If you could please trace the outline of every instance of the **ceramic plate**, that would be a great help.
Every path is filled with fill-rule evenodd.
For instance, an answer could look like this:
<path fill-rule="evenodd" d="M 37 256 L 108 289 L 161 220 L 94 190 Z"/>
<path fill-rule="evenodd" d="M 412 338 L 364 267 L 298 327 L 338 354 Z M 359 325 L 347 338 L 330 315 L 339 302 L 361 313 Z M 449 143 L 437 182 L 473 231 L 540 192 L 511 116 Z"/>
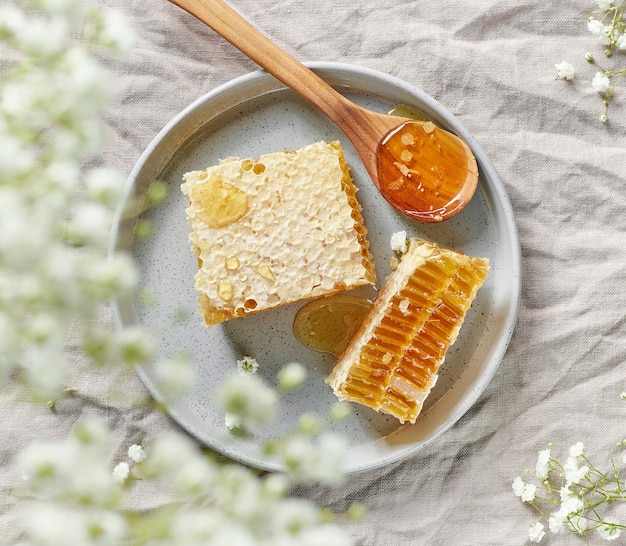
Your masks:
<path fill-rule="evenodd" d="M 189 228 L 185 216 L 186 202 L 179 189 L 184 172 L 206 168 L 229 156 L 256 157 L 265 153 L 293 149 L 320 140 L 340 139 L 352 171 L 377 267 L 379 287 L 390 273 L 390 235 L 400 230 L 476 256 L 489 257 L 493 268 L 467 316 L 457 342 L 450 348 L 437 384 L 416 424 L 400 426 L 396 420 L 355 404 L 352 417 L 331 427 L 349 439 L 348 472 L 375 468 L 415 453 L 452 425 L 472 406 L 489 382 L 503 357 L 515 323 L 520 289 L 520 249 L 511 206 L 496 171 L 480 145 L 455 117 L 428 95 L 395 78 L 368 69 L 332 63 L 310 63 L 310 67 L 348 98 L 369 109 L 385 113 L 396 104 L 409 104 L 427 113 L 435 122 L 466 139 L 476 156 L 481 174 L 477 193 L 467 208 L 458 216 L 439 224 L 420 224 L 396 212 L 377 192 L 350 143 L 334 125 L 268 74 L 260 71 L 239 78 L 203 96 L 183 111 L 158 134 L 135 166 L 128 183 L 127 200 L 141 196 L 155 179 L 163 180 L 170 188 L 169 200 L 145 214 L 154 227 L 151 238 L 132 244 L 132 222 L 117 220 L 112 239 L 112 248 L 131 249 L 141 271 L 141 287 L 155 296 L 153 304 L 143 306 L 132 300 L 114 302 L 114 313 L 118 325 L 141 324 L 160 340 L 159 353 L 166 357 L 184 349 L 192 355 L 198 380 L 194 391 L 184 399 L 166 407 L 172 418 L 201 442 L 238 461 L 267 470 L 279 470 L 282 466 L 259 452 L 262 441 L 291 431 L 302 411 L 326 415 L 337 399 L 323 381 L 335 363 L 334 357 L 314 351 L 300 344 L 292 334 L 292 321 L 300 305 L 289 306 L 206 329 L 197 310 L 193 279 L 197 266 L 188 243 Z M 300 390 L 283 398 L 277 423 L 245 439 L 231 435 L 215 402 L 216 389 L 225 376 L 236 370 L 236 361 L 249 354 L 260 363 L 258 374 L 270 384 L 274 384 L 277 371 L 287 362 L 298 361 L 309 370 L 307 382 Z M 137 370 L 148 390 L 158 400 L 162 400 L 150 366 Z"/>

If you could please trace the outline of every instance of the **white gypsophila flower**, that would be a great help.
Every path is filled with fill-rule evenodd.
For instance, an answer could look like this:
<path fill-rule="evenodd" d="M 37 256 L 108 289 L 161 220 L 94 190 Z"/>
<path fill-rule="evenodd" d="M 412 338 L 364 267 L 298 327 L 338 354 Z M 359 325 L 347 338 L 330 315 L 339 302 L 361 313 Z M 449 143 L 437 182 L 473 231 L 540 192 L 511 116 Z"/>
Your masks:
<path fill-rule="evenodd" d="M 104 168 L 97 168 L 89 171 L 85 176 L 85 185 L 87 189 L 87 195 L 92 201 L 103 204 L 112 209 L 119 203 L 124 189 L 125 181 L 121 174 L 112 169 Z"/>
<path fill-rule="evenodd" d="M 9 37 L 13 37 L 26 25 L 26 18 L 24 12 L 16 6 L 10 3 L 0 5 L 0 34 L 3 34 Z"/>
<path fill-rule="evenodd" d="M 584 506 L 583 502 L 579 497 L 570 496 L 562 501 L 561 505 L 557 511 L 554 516 L 562 521 L 566 520 L 574 515 L 578 515 L 583 510 Z"/>
<path fill-rule="evenodd" d="M 64 503 L 57 503 L 50 501 L 44 502 L 29 502 L 23 503 L 19 510 L 19 520 L 26 535 L 30 540 L 27 544 L 33 544 L 49 546 L 60 546 L 72 544 L 88 544 L 85 526 L 85 520 L 80 512 L 72 509 Z"/>
<path fill-rule="evenodd" d="M 575 457 L 568 457 L 568 458 L 563 466 L 564 473 L 567 486 L 574 484 L 579 484 L 581 480 L 588 476 L 589 469 L 587 465 L 579 467 L 578 462 Z"/>
<path fill-rule="evenodd" d="M 596 0 L 599 9 L 604 10 L 608 10 L 613 3 L 613 0 Z"/>
<path fill-rule="evenodd" d="M 619 36 L 616 43 L 617 43 L 618 48 L 621 50 L 626 50 L 626 34 L 623 34 Z"/>
<path fill-rule="evenodd" d="M 17 468 L 24 480 L 32 490 L 48 495 L 54 495 L 64 490 L 71 478 L 74 472 L 79 466 L 79 458 L 78 445 L 70 443 L 34 442 L 29 445 L 18 454 L 16 461 Z"/>
<path fill-rule="evenodd" d="M 109 447 L 110 438 L 111 438 L 110 430 L 102 420 L 94 417 L 87 417 L 78 422 L 73 433 L 74 437 L 83 448 L 92 452 L 97 455 L 105 456 Z"/>
<path fill-rule="evenodd" d="M 35 264 L 40 264 L 41 257 L 46 255 L 47 246 L 51 244 L 50 226 L 43 217 L 41 222 L 32 222 L 32 211 L 28 203 L 27 197 L 15 188 L 0 188 L 0 234 L 0 263 L 10 265 L 10 270 L 22 272 L 24 270 L 32 270 Z"/>
<path fill-rule="evenodd" d="M 142 464 L 142 472 L 150 476 L 168 478 L 174 476 L 180 467 L 182 461 L 193 459 L 198 455 L 194 444 L 185 436 L 178 434 L 171 433 L 162 435 L 157 438 L 149 445 L 146 459 Z"/>
<path fill-rule="evenodd" d="M 276 505 L 275 514 L 271 519 L 272 533 L 278 535 L 288 532 L 297 535 L 306 529 L 314 526 L 319 520 L 318 508 L 309 501 L 304 499 L 291 498 L 285 499 Z"/>
<path fill-rule="evenodd" d="M 67 501 L 100 506 L 108 506 L 117 499 L 119 490 L 113 481 L 105 453 L 101 452 L 90 445 L 80 441 L 74 435 L 65 440 L 57 442 L 38 442 L 30 444 L 17 457 L 15 463 L 27 486 L 39 495 L 63 499 Z"/>
<path fill-rule="evenodd" d="M 391 248 L 394 252 L 405 253 L 407 250 L 407 235 L 406 231 L 400 231 L 392 234 L 390 241 Z"/>
<path fill-rule="evenodd" d="M 50 59 L 60 53 L 65 49 L 69 35 L 69 26 L 67 20 L 63 17 L 52 17 L 32 16 L 24 20 L 23 26 L 16 30 L 14 36 L 19 48 L 31 55 Z"/>
<path fill-rule="evenodd" d="M 0 339 L 2 339 L 3 349 L 0 355 L 0 380 L 5 380 L 14 372 L 17 365 L 17 356 L 19 352 L 21 343 L 20 337 L 13 323 L 12 318 L 8 316 L 7 312 L 0 309 Z M 0 279 L 0 293 L 2 290 L 2 282 Z"/>
<path fill-rule="evenodd" d="M 588 21 L 587 26 L 588 31 L 592 33 L 595 36 L 599 36 L 605 33 L 605 26 L 601 21 L 591 17 Z"/>
<path fill-rule="evenodd" d="M 24 176 L 32 167 L 36 159 L 35 153 L 29 145 L 21 140 L 16 136 L 0 131 L 0 148 L 3 152 L 0 156 L 0 179 L 4 178 L 7 180 L 14 178 L 18 179 Z M 0 104 L 0 110 L 4 106 Z"/>
<path fill-rule="evenodd" d="M 263 496 L 263 489 L 259 480 L 246 468 L 234 465 L 226 465 L 219 468 L 219 475 L 212 490 L 216 505 L 222 512 L 229 514 L 235 519 L 241 521 L 261 521 L 265 518 L 272 516 L 273 504 L 268 502 Z"/>
<path fill-rule="evenodd" d="M 563 502 L 568 499 L 576 496 L 574 492 L 573 493 L 569 487 L 561 487 L 559 491 L 559 494 L 561 502 Z"/>
<path fill-rule="evenodd" d="M 523 491 L 521 497 L 522 502 L 531 502 L 534 500 L 536 493 L 537 487 L 533 484 L 526 484 L 526 486 Z"/>
<path fill-rule="evenodd" d="M 317 442 L 307 436 L 299 435 L 294 435 L 286 439 L 282 448 L 281 455 L 289 476 L 295 481 L 307 484 L 312 483 L 319 483 L 331 486 L 340 486 L 345 479 L 344 467 L 347 448 L 345 438 L 331 433 L 322 434 Z"/>
<path fill-rule="evenodd" d="M 224 423 L 227 428 L 232 431 L 235 431 L 242 428 L 243 424 L 242 419 L 238 416 L 230 413 L 226 413 L 224 417 Z"/>
<path fill-rule="evenodd" d="M 262 492 L 263 498 L 272 500 L 285 497 L 289 491 L 290 487 L 289 479 L 284 474 L 275 473 L 266 475 L 262 482 Z"/>
<path fill-rule="evenodd" d="M 216 529 L 210 540 L 205 544 L 208 546 L 258 546 L 258 543 L 248 529 L 244 527 L 241 523 L 227 520 L 220 527 Z"/>
<path fill-rule="evenodd" d="M 58 352 L 62 351 L 65 340 L 66 331 L 63 324 L 59 322 L 57 317 L 49 312 L 47 313 L 40 313 L 29 318 L 29 322 L 25 327 L 23 331 L 23 338 L 31 343 L 36 348 L 45 352 L 47 351 Z"/>
<path fill-rule="evenodd" d="M 137 444 L 132 444 L 129 448 L 127 453 L 129 458 L 133 460 L 134 462 L 139 463 L 143 462 L 147 457 L 146 453 L 144 449 L 141 445 Z"/>
<path fill-rule="evenodd" d="M 596 72 L 591 81 L 591 87 L 593 87 L 593 90 L 599 93 L 604 93 L 611 85 L 611 80 L 602 72 Z"/>
<path fill-rule="evenodd" d="M 213 464 L 206 458 L 200 456 L 196 456 L 179 462 L 180 466 L 175 475 L 174 480 L 174 484 L 176 491 L 184 495 L 191 495 L 193 496 L 209 492 L 213 486 L 217 473 Z"/>
<path fill-rule="evenodd" d="M 545 449 L 540 451 L 538 457 L 536 465 L 536 473 L 539 479 L 543 480 L 547 479 L 549 470 L 550 453 L 550 449 Z"/>
<path fill-rule="evenodd" d="M 564 500 L 561 506 L 564 513 L 570 515 L 581 511 L 584 507 L 584 503 L 579 497 L 571 496 Z"/>
<path fill-rule="evenodd" d="M 171 523 L 169 527 L 169 535 L 172 541 L 172 545 L 182 545 L 189 546 L 207 544 L 216 531 L 223 523 L 224 515 L 215 510 L 205 507 L 196 508 L 190 505 L 186 505 L 177 510 L 173 515 Z"/>
<path fill-rule="evenodd" d="M 295 362 L 292 362 L 287 364 L 279 371 L 277 379 L 279 388 L 285 392 L 292 391 L 300 387 L 305 381 L 307 376 L 307 372 L 303 365 Z"/>
<path fill-rule="evenodd" d="M 99 121 L 97 115 L 102 107 L 108 100 L 112 91 L 110 83 L 111 77 L 109 71 L 102 65 L 84 48 L 76 46 L 67 51 L 65 57 L 65 79 L 63 89 L 69 92 L 71 97 L 76 103 L 70 114 L 75 128 L 81 129 L 81 115 L 88 114 L 90 120 Z M 63 104 L 63 111 L 67 112 L 66 103 L 59 100 L 59 106 Z"/>
<path fill-rule="evenodd" d="M 123 363 L 130 366 L 144 364 L 151 361 L 154 355 L 155 345 L 153 338 L 139 327 L 128 327 L 116 333 L 116 352 Z"/>
<path fill-rule="evenodd" d="M 324 425 L 324 421 L 318 416 L 314 414 L 310 413 L 303 413 L 298 417 L 298 422 L 297 431 L 303 434 L 308 435 L 313 435 L 318 433 L 322 429 Z"/>
<path fill-rule="evenodd" d="M 576 444 L 572 445 L 569 449 L 569 456 L 572 457 L 576 458 L 581 457 L 584 453 L 584 444 L 581 442 L 577 442 Z"/>
<path fill-rule="evenodd" d="M 252 357 L 248 356 L 244 356 L 243 358 L 237 361 L 237 369 L 238 373 L 245 375 L 245 374 L 249 374 L 256 373 L 258 369 L 259 365 L 256 359 Z"/>
<path fill-rule="evenodd" d="M 121 485 L 126 481 L 129 475 L 130 471 L 129 466 L 127 462 L 120 462 L 113 468 L 112 474 L 114 482 Z"/>
<path fill-rule="evenodd" d="M 621 533 L 620 525 L 617 520 L 611 516 L 606 516 L 603 520 L 599 527 L 598 526 L 597 531 L 601 538 L 605 540 L 610 541 L 618 539 Z"/>
<path fill-rule="evenodd" d="M 59 397 L 65 386 L 68 370 L 68 363 L 64 355 L 59 351 L 49 351 L 49 347 L 39 348 L 31 345 L 26 347 L 23 351 L 23 360 L 21 366 L 21 377 L 37 399 L 42 401 L 49 400 L 53 400 Z"/>
<path fill-rule="evenodd" d="M 80 170 L 77 164 L 71 161 L 53 159 L 50 163 L 45 166 L 41 173 L 40 181 L 46 192 L 46 205 L 53 208 L 57 212 L 56 217 L 66 213 L 67 205 L 71 200 L 78 186 L 80 179 Z"/>
<path fill-rule="evenodd" d="M 562 63 L 555 64 L 555 68 L 557 69 L 557 79 L 573 80 L 575 74 L 575 70 L 573 66 L 569 63 L 565 61 L 560 62 Z"/>
<path fill-rule="evenodd" d="M 345 479 L 345 460 L 348 449 L 348 445 L 346 439 L 341 435 L 330 433 L 324 433 L 319 437 L 318 459 L 314 469 L 313 477 L 319 482 L 328 486 L 337 487 L 344 483 Z"/>
<path fill-rule="evenodd" d="M 79 0 L 39 0 L 42 8 L 53 14 L 62 16 L 72 24 L 76 24 L 81 19 L 83 3 Z"/>
<path fill-rule="evenodd" d="M 545 535 L 544 525 L 539 522 L 532 522 L 529 526 L 528 534 L 530 542 L 538 543 L 542 540 Z"/>
<path fill-rule="evenodd" d="M 344 401 L 339 401 L 334 403 L 331 409 L 330 415 L 333 420 L 339 421 L 347 419 L 352 413 L 352 408 L 350 404 Z"/>
<path fill-rule="evenodd" d="M 118 546 L 123 543 L 127 533 L 127 527 L 125 519 L 118 513 L 106 510 L 85 506 L 71 506 L 63 503 L 47 502 L 26 503 L 20 513 L 20 520 L 23 525 L 27 537 L 32 541 L 27 544 L 35 544 L 43 546 L 66 546 L 70 544 L 75 544 L 101 546 Z"/>
<path fill-rule="evenodd" d="M 118 546 L 125 543 L 125 539 L 128 531 L 126 520 L 120 513 L 108 510 L 87 508 L 82 512 L 85 519 L 87 536 L 91 541 L 87 543 L 96 546 Z"/>
<path fill-rule="evenodd" d="M 514 493 L 517 497 L 521 497 L 521 495 L 522 495 L 526 485 L 523 479 L 519 476 L 518 476 L 513 480 L 512 484 L 512 488 Z"/>
<path fill-rule="evenodd" d="M 225 380 L 218 393 L 218 398 L 222 411 L 226 414 L 230 414 L 241 419 L 242 426 L 246 428 L 250 427 L 254 428 L 268 423 L 275 417 L 277 402 L 276 393 L 265 385 L 262 380 L 255 375 L 233 375 Z"/>
<path fill-rule="evenodd" d="M 599 38 L 604 45 L 608 44 L 610 40 L 611 35 L 613 31 L 613 27 L 604 25 L 600 20 L 594 19 L 589 19 L 587 26 L 588 30 L 595 36 Z"/>
<path fill-rule="evenodd" d="M 549 517 L 548 522 L 548 527 L 550 531 L 554 534 L 565 534 L 565 527 L 564 525 L 565 519 L 553 514 Z"/>
<path fill-rule="evenodd" d="M 188 359 L 181 356 L 173 358 L 158 359 L 153 366 L 153 370 L 156 382 L 163 397 L 170 401 L 176 400 L 181 398 L 189 393 L 195 384 L 196 377 L 193 369 Z"/>
<path fill-rule="evenodd" d="M 99 42 L 106 47 L 119 54 L 126 54 L 131 51 L 135 40 L 135 32 L 124 13 L 117 9 L 112 8 L 108 8 L 101 13 L 101 28 L 98 37 Z"/>
<path fill-rule="evenodd" d="M 537 487 L 533 484 L 524 482 L 522 478 L 518 476 L 515 479 L 512 484 L 512 487 L 515 495 L 519 497 L 524 502 L 533 502 L 536 492 Z"/>
<path fill-rule="evenodd" d="M 66 231 L 68 239 L 74 244 L 85 245 L 105 246 L 108 242 L 111 225 L 112 220 L 110 210 L 101 204 L 93 202 L 87 202 L 78 205 L 67 225 Z"/>

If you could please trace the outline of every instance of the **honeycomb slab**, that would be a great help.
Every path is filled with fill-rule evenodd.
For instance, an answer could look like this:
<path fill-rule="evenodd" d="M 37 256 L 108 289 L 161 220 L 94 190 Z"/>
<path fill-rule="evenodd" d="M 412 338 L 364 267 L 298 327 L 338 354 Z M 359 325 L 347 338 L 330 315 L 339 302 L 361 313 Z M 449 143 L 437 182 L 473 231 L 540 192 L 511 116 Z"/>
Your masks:
<path fill-rule="evenodd" d="M 392 272 L 378 296 L 374 305 L 326 381 L 340 399 L 359 403 L 395 417 L 401 422 L 415 422 L 429 393 L 434 385 L 448 349 L 456 339 L 467 312 L 488 275 L 489 263 L 486 258 L 477 258 L 440 247 L 433 243 L 418 239 L 412 239 L 396 270 Z"/>
<path fill-rule="evenodd" d="M 270 153 L 254 159 L 230 158 L 208 169 L 186 173 L 181 189 L 190 202 L 186 212 L 191 229 L 190 241 L 199 266 L 195 279 L 200 311 L 207 325 L 211 326 L 233 318 L 254 314 L 288 304 L 375 282 L 374 266 L 356 192 L 339 142 L 318 142 L 293 151 Z"/>

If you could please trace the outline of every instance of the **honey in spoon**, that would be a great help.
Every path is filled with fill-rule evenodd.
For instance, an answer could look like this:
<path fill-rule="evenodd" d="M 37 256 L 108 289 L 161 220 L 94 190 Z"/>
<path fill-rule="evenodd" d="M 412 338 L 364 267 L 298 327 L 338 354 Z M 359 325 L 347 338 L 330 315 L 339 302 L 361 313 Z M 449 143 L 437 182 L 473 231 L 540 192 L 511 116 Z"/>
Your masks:
<path fill-rule="evenodd" d="M 380 143 L 378 149 L 378 182 L 381 191 L 395 208 L 402 210 L 409 216 L 424 222 L 439 222 L 461 211 L 473 196 L 476 187 L 478 174 L 476 161 L 464 142 L 438 127 L 422 112 L 407 105 L 398 105 L 389 114 L 416 119 L 415 122 L 408 121 L 389 133 Z"/>
<path fill-rule="evenodd" d="M 356 332 L 362 320 L 372 307 L 372 302 L 363 298 L 346 294 L 335 294 L 335 295 L 309 302 L 299 309 L 294 320 L 293 329 L 295 337 L 305 345 L 317 351 L 330 353 L 336 356 L 341 355 Z"/>

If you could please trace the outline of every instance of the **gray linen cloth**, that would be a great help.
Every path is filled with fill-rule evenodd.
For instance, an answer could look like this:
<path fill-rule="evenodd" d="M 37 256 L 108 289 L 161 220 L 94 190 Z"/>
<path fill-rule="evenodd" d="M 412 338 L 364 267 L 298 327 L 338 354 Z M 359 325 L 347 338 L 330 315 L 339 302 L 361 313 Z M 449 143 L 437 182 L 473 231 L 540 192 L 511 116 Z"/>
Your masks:
<path fill-rule="evenodd" d="M 340 511 L 353 501 L 362 501 L 370 511 L 365 521 L 349 526 L 359 545 L 509 545 L 526 543 L 528 524 L 535 515 L 512 494 L 512 478 L 535 465 L 537 452 L 552 441 L 557 455 L 579 440 L 600 467 L 607 468 L 616 442 L 624 439 L 624 361 L 626 356 L 625 289 L 626 204 L 626 85 L 617 91 L 606 125 L 599 122 L 602 101 L 589 85 L 595 69 L 583 60 L 588 50 L 602 57 L 602 48 L 586 29 L 586 17 L 596 4 L 587 0 L 405 0 L 309 2 L 262 0 L 231 0 L 231 4 L 282 47 L 303 61 L 340 61 L 379 70 L 402 79 L 436 98 L 458 117 L 484 147 L 502 178 L 515 212 L 522 247 L 523 285 L 518 323 L 506 355 L 486 391 L 457 424 L 412 457 L 377 470 L 351 476 L 346 486 L 335 492 L 320 488 L 301 489 L 299 493 Z M 105 117 L 110 139 L 101 161 L 127 174 L 155 135 L 171 118 L 198 97 L 237 76 L 256 70 L 257 66 L 205 26 L 165 0 L 99 1 L 126 11 L 139 36 L 131 58 L 109 63 L 119 84 L 113 103 Z M 5 493 L 18 481 L 8 461 L 32 439 L 62 437 L 82 415 L 102 415 L 113 427 L 120 455 L 130 443 L 147 441 L 158 432 L 178 428 L 167 416 L 138 405 L 148 395 L 134 374 L 113 370 L 97 373 L 90 369 L 72 338 L 67 349 L 75 362 L 73 384 L 78 392 L 60 403 L 55 413 L 23 401 L 9 386 L 1 394 L 0 486 Z M 165 501 L 159 490 L 138 487 L 132 498 L 133 508 L 146 509 Z M 573 82 L 555 81 L 555 64 L 564 59 L 576 65 L 578 72 Z M 8 536 L 14 523 L 11 513 L 0 517 L 0 536 Z M 576 544 L 575 536 L 550 537 L 551 544 Z M 100 318 L 104 325 L 112 322 L 106 309 Z"/>

